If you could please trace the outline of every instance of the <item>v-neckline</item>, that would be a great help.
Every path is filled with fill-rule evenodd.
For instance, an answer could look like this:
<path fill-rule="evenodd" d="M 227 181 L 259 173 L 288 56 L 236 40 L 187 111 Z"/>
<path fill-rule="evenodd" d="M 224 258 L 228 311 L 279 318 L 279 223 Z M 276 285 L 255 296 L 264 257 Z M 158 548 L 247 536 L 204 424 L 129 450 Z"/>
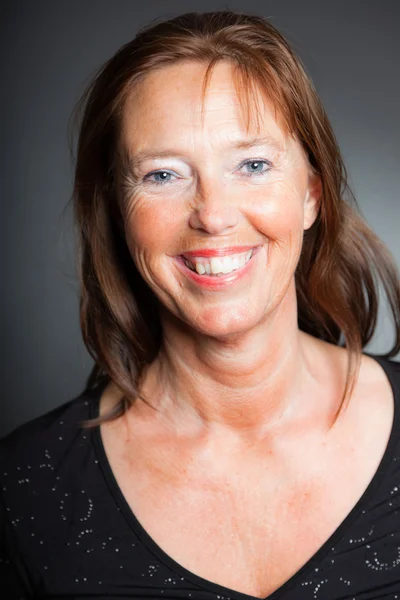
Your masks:
<path fill-rule="evenodd" d="M 170 569 L 194 584 L 204 589 L 231 600 L 277 600 L 300 580 L 315 569 L 319 561 L 332 549 L 361 513 L 380 484 L 383 477 L 392 460 L 398 441 L 396 432 L 400 432 L 400 391 L 395 384 L 392 371 L 387 364 L 388 360 L 368 353 L 368 355 L 379 363 L 390 384 L 394 405 L 394 412 L 391 430 L 384 453 L 376 470 L 360 498 L 337 528 L 306 563 L 278 588 L 266 597 L 262 598 L 237 591 L 213 582 L 195 574 L 181 565 L 166 553 L 147 532 L 137 518 L 128 503 L 114 475 L 103 444 L 100 427 L 93 428 L 91 432 L 96 454 L 103 474 L 113 498 L 129 525 L 148 550 Z M 107 383 L 103 383 L 98 389 L 96 396 L 90 405 L 90 418 L 99 418 L 100 400 Z"/>

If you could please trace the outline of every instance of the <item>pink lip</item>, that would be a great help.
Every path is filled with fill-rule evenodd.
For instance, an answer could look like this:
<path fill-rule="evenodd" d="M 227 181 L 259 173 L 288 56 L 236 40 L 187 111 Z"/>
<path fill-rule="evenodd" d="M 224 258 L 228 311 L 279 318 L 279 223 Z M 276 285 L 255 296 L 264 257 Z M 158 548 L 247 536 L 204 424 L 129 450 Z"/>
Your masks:
<path fill-rule="evenodd" d="M 232 246 L 232 247 L 208 249 L 207 248 L 190 251 L 186 252 L 180 255 L 188 259 L 195 257 L 219 257 L 226 256 L 231 254 L 235 254 L 248 251 L 256 247 L 253 245 L 246 246 Z"/>
<path fill-rule="evenodd" d="M 191 270 L 185 265 L 183 256 L 187 254 L 175 257 L 176 264 L 180 271 L 189 279 L 204 289 L 215 291 L 221 290 L 243 279 L 254 267 L 255 262 L 254 258 L 261 246 L 256 247 L 249 247 L 248 249 L 254 248 L 252 257 L 244 266 L 230 273 L 219 276 L 210 276 L 200 275 L 196 272 Z M 204 256 L 204 254 L 197 254 L 193 251 L 192 256 Z"/>

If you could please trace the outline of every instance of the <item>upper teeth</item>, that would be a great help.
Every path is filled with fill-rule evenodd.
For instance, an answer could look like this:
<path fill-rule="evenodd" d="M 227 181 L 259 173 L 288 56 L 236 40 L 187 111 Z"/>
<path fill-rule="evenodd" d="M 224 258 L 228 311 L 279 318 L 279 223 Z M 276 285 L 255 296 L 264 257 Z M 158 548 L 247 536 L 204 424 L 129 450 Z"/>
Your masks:
<path fill-rule="evenodd" d="M 195 269 L 198 274 L 203 275 L 204 273 L 211 274 L 216 274 L 221 273 L 226 274 L 243 266 L 249 261 L 254 250 L 251 250 L 246 252 L 222 257 L 214 257 L 210 259 L 202 257 L 193 257 L 189 260 L 185 259 L 186 265 L 190 268 Z"/>

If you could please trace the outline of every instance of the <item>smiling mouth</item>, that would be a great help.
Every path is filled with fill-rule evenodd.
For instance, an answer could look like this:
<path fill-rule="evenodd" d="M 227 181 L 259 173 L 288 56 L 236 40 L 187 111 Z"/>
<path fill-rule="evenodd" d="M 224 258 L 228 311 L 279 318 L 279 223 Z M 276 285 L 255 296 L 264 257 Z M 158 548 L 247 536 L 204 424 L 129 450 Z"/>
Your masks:
<path fill-rule="evenodd" d="M 198 275 L 206 277 L 221 277 L 240 269 L 246 265 L 251 259 L 253 255 L 254 249 L 244 252 L 221 257 L 214 257 L 210 258 L 200 257 L 194 257 L 190 260 L 183 256 L 182 259 L 185 265 L 192 271 L 196 272 Z"/>

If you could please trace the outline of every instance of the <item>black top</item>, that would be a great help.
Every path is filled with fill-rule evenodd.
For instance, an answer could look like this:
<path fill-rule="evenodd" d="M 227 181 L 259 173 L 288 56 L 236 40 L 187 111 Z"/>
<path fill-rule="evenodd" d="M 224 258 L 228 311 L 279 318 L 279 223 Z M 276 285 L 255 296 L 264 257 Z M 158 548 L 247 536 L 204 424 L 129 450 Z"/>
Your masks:
<path fill-rule="evenodd" d="M 256 600 L 252 596 L 236 592 L 195 575 L 178 564 L 155 543 L 138 522 L 124 498 L 111 471 L 102 443 L 99 428 L 89 430 L 79 427 L 82 420 L 97 416 L 100 396 L 105 387 L 103 383 L 96 391 L 83 395 L 20 427 L 0 442 L 1 531 L 0 536 L 0 595 L 8 600 L 34 598 L 78 599 L 165 598 L 180 598 L 196 600 Z M 267 600 L 389 600 L 400 598 L 400 363 L 377 358 L 385 371 L 392 386 L 395 403 L 395 413 L 391 435 L 384 455 L 374 476 L 360 499 L 338 528 L 307 563 L 281 587 L 269 596 Z"/>

